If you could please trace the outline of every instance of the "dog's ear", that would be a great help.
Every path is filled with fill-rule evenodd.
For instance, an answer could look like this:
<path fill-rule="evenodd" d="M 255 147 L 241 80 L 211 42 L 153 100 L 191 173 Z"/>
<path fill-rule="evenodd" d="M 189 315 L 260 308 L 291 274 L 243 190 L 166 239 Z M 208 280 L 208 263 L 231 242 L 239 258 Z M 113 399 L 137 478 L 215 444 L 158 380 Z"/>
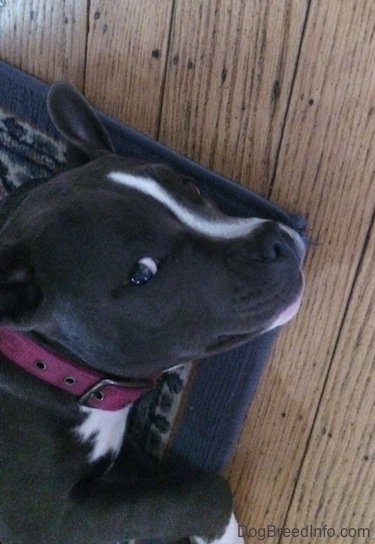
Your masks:
<path fill-rule="evenodd" d="M 9 248 L 5 249 L 0 249 L 0 321 L 18 321 L 37 308 L 41 301 L 42 297 L 41 291 L 36 283 L 32 269 L 21 261 L 14 250 Z"/>
<path fill-rule="evenodd" d="M 50 117 L 55 126 L 58 130 L 69 142 L 82 151 L 91 159 L 102 155 L 103 153 L 114 152 L 114 148 L 110 138 L 106 130 L 91 106 L 81 93 L 72 85 L 67 82 L 57 82 L 51 86 L 47 100 L 47 106 Z"/>

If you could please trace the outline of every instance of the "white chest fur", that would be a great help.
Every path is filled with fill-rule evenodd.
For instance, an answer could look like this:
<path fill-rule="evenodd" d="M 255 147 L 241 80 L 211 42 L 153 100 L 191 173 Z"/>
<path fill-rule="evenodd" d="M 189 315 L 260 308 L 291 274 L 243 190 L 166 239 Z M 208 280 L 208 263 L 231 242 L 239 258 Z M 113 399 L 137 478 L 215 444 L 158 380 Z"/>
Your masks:
<path fill-rule="evenodd" d="M 93 445 L 89 457 L 88 461 L 93 462 L 110 453 L 114 458 L 118 454 L 122 444 L 126 426 L 130 406 L 128 406 L 118 411 L 105 411 L 98 409 L 94 409 L 83 407 L 81 409 L 86 416 L 83 422 L 77 427 L 74 430 L 82 443 L 89 442 Z"/>

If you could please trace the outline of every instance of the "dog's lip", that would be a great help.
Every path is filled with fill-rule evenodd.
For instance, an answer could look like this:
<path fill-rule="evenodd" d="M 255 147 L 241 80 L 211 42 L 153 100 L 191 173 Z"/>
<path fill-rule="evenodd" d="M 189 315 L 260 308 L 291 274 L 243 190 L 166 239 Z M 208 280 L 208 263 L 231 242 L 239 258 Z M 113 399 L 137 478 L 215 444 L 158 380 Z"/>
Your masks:
<path fill-rule="evenodd" d="M 218 336 L 212 343 L 207 346 L 206 351 L 209 355 L 219 352 L 224 351 L 228 349 L 239 345 L 249 340 L 260 332 L 262 332 L 261 331 L 253 333 L 233 334 L 223 334 Z"/>
<path fill-rule="evenodd" d="M 288 322 L 296 315 L 300 308 L 302 300 L 302 292 L 299 297 L 291 304 L 287 308 L 281 312 L 279 316 L 274 320 L 272 324 L 269 328 L 269 330 L 285 324 Z"/>
<path fill-rule="evenodd" d="M 208 345 L 206 352 L 210 354 L 223 351 L 241 344 L 260 334 L 267 332 L 275 328 L 283 325 L 290 321 L 297 313 L 300 307 L 302 300 L 302 292 L 293 303 L 292 303 L 285 309 L 272 321 L 271 325 L 246 333 L 232 333 L 218 335 L 214 342 Z"/>

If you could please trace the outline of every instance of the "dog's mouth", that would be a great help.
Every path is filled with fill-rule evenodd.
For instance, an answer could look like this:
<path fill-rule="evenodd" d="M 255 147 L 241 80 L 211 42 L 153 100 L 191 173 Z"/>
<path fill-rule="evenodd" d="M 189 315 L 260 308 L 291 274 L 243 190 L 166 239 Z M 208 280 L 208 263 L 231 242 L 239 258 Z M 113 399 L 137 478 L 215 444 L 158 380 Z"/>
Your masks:
<path fill-rule="evenodd" d="M 206 351 L 208 355 L 227 350 L 240 345 L 263 333 L 267 332 L 282 325 L 283 325 L 292 319 L 298 311 L 302 300 L 302 292 L 297 299 L 293 302 L 274 319 L 267 326 L 259 328 L 250 332 L 238 334 L 221 334 L 211 343 L 207 346 Z"/>
<path fill-rule="evenodd" d="M 259 334 L 260 330 L 259 332 L 242 334 L 234 334 L 222 335 L 218 336 L 216 340 L 212 343 L 207 346 L 206 351 L 207 355 L 212 355 L 220 352 L 225 351 L 244 343 L 248 341 L 255 336 Z"/>

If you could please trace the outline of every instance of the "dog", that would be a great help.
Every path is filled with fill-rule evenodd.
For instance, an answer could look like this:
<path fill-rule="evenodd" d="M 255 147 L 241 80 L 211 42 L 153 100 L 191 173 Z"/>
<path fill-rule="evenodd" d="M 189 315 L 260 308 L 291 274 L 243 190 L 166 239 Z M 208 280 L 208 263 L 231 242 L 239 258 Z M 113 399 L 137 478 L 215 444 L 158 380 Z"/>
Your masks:
<path fill-rule="evenodd" d="M 260 218 L 233 218 L 222 213 L 209 198 L 202 194 L 192 180 L 164 165 L 116 155 L 108 134 L 86 99 L 69 82 L 54 83 L 48 95 L 48 113 L 59 132 L 88 159 L 85 164 L 63 172 L 46 181 L 32 180 L 10 194 L 0 208 L 0 372 L 2 441 L 0 451 L 0 543 L 7 544 L 111 544 L 135 538 L 161 538 L 170 541 L 189 538 L 191 542 L 229 544 L 240 542 L 229 486 L 219 474 L 207 474 L 182 463 L 170 471 L 150 472 L 127 480 L 117 468 L 116 458 L 126 437 L 126 421 L 131 404 L 168 369 L 237 346 L 290 320 L 300 307 L 303 288 L 302 264 L 306 247 L 300 235 L 288 226 Z"/>

